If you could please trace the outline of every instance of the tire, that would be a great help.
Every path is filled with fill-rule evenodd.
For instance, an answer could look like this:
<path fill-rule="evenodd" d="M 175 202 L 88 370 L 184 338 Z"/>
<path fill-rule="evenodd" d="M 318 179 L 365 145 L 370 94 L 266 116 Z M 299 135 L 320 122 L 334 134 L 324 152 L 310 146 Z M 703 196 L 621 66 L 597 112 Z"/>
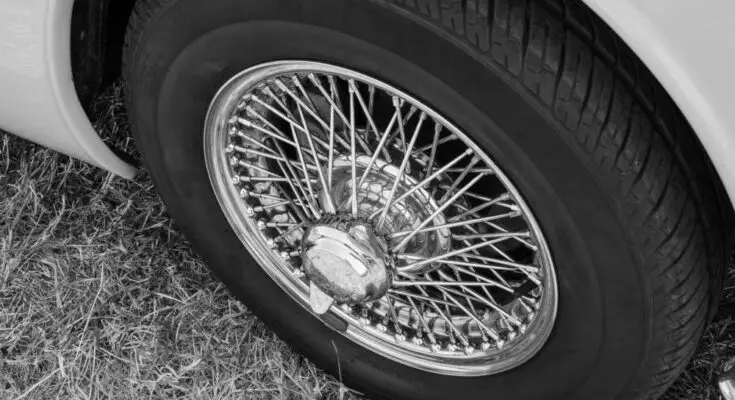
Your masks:
<path fill-rule="evenodd" d="M 346 0 L 138 0 L 130 22 L 123 64 L 131 128 L 162 199 L 191 243 L 221 280 L 280 336 L 326 370 L 373 398 L 398 399 L 656 399 L 662 394 L 683 369 L 695 349 L 717 297 L 730 244 L 731 213 L 720 184 L 696 137 L 672 102 L 645 67 L 603 23 L 577 1 L 439 0 L 370 1 Z M 246 250 L 220 208 L 208 176 L 202 147 L 202 132 L 208 108 L 218 89 L 234 75 L 258 63 L 289 58 L 300 58 L 344 65 L 394 83 L 447 115 L 487 151 L 516 185 L 534 211 L 554 254 L 560 303 L 553 332 L 541 351 L 527 363 L 501 374 L 475 377 L 452 377 L 414 369 L 371 352 L 338 333 L 286 296 Z"/>

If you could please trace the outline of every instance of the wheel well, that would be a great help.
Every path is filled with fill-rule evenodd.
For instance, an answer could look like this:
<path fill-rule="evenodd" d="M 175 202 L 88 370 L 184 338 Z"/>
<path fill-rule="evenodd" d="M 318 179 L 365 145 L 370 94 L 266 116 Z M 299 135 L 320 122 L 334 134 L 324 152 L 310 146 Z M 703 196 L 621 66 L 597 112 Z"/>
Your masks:
<path fill-rule="evenodd" d="M 87 114 L 91 115 L 93 104 L 98 93 L 120 76 L 122 59 L 122 53 L 126 28 L 136 0 L 76 0 L 73 7 L 71 37 L 71 57 L 73 81 L 78 96 Z"/>
<path fill-rule="evenodd" d="M 85 110 L 90 116 L 96 95 L 120 76 L 121 70 L 123 49 L 127 25 L 137 0 L 75 0 L 72 19 L 71 45 L 72 71 L 75 88 Z M 611 27 L 585 3 L 579 2 L 576 7 L 581 7 L 602 24 Z M 615 31 L 614 35 L 627 53 L 640 60 L 641 59 Z M 722 207 L 732 212 L 733 208 L 720 182 L 717 188 L 721 189 L 721 202 L 728 203 Z M 707 156 L 711 173 L 721 181 L 699 139 L 695 137 L 697 144 Z M 586 35 L 580 24 L 573 24 L 572 28 L 577 34 Z M 653 73 L 640 62 L 643 67 L 664 91 L 663 87 Z M 466 4 L 466 0 L 456 0 Z M 687 118 L 682 119 L 688 123 Z"/>

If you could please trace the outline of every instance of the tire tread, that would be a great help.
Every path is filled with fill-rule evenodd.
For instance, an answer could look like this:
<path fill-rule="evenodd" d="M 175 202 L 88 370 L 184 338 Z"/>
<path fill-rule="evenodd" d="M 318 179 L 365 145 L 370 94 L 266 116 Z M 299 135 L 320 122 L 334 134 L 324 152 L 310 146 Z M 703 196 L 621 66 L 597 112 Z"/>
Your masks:
<path fill-rule="evenodd" d="M 630 242 L 637 250 L 640 265 L 645 268 L 652 304 L 650 335 L 651 339 L 646 359 L 620 398 L 653 399 L 661 395 L 683 369 L 695 350 L 699 338 L 718 299 L 732 236 L 732 211 L 715 172 L 695 134 L 673 102 L 646 67 L 607 25 L 578 0 L 371 0 L 411 11 L 468 46 L 488 65 L 493 65 L 546 108 L 570 143 L 595 166 L 592 172 L 619 212 L 620 218 L 629 229 Z M 124 49 L 123 68 L 125 81 L 131 82 L 136 47 L 145 33 L 145 28 L 177 0 L 138 0 L 130 20 Z"/>

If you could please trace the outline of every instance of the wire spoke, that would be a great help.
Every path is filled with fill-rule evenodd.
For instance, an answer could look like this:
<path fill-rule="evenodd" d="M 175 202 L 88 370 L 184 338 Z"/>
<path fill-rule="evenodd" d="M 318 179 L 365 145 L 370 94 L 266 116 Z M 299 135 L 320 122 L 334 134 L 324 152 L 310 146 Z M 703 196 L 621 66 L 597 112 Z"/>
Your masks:
<path fill-rule="evenodd" d="M 293 146 L 295 146 L 294 142 L 288 139 L 281 134 L 272 131 L 264 128 L 251 121 L 244 118 L 238 118 L 237 122 L 241 124 L 247 128 L 256 130 L 270 137 L 284 142 Z M 255 114 L 258 115 L 260 118 L 260 114 Z"/>
<path fill-rule="evenodd" d="M 402 331 L 400 321 L 395 310 L 395 303 L 391 300 L 389 296 L 386 296 L 386 301 L 388 302 L 391 319 L 393 320 L 394 324 L 394 328 L 397 334 L 402 334 Z"/>
<path fill-rule="evenodd" d="M 306 134 L 308 130 L 308 125 L 304 122 L 300 123 L 296 120 L 290 108 L 272 91 L 270 87 L 266 86 L 263 91 L 266 95 L 282 109 L 285 114 L 277 110 L 266 102 L 254 95 L 251 97 L 258 103 L 279 117 L 290 125 L 291 130 L 296 129 Z M 329 145 L 319 138 L 314 138 L 315 142 L 327 149 Z M 271 122 L 270 125 L 273 129 L 277 129 Z M 255 112 L 258 116 L 259 113 Z"/>
<path fill-rule="evenodd" d="M 448 316 L 442 311 L 441 307 L 438 306 L 436 301 L 432 300 L 428 300 L 428 302 L 437 313 L 445 322 L 449 328 L 460 340 L 463 345 L 466 346 L 469 344 L 469 340 L 465 336 L 454 324 Z M 425 290 L 420 286 L 415 287 L 426 296 L 427 294 Z"/>
<path fill-rule="evenodd" d="M 395 131 L 391 135 L 388 141 L 389 143 L 393 141 L 397 136 L 400 136 L 400 141 L 399 146 L 395 146 L 405 152 L 406 147 L 405 130 L 405 126 L 415 113 L 416 113 L 417 109 L 415 106 L 411 105 L 407 114 L 404 118 L 400 110 L 401 110 L 405 102 L 402 99 L 394 97 L 394 106 L 398 109 L 399 113 L 399 124 Z M 396 102 L 398 106 L 395 106 Z"/>
<path fill-rule="evenodd" d="M 436 145 L 432 144 L 417 148 L 418 149 L 414 150 L 412 155 L 417 155 L 437 146 L 441 145 L 450 141 L 458 139 L 457 138 L 456 134 L 451 134 L 451 135 L 441 139 L 437 141 Z"/>
<path fill-rule="evenodd" d="M 430 155 L 429 160 L 426 167 L 426 172 L 425 176 L 429 176 L 432 172 L 435 160 L 438 144 L 439 137 L 443 128 L 443 127 L 440 123 L 436 122 L 435 125 L 434 134 L 432 142 Z"/>
<path fill-rule="evenodd" d="M 354 80 L 350 80 L 349 83 L 351 89 L 355 94 L 355 96 L 363 111 L 363 113 L 367 120 L 366 131 L 367 132 L 366 137 L 369 136 L 370 129 L 371 127 L 377 138 L 379 131 L 373 119 L 372 113 L 370 109 L 373 107 L 366 104 L 356 85 Z M 371 86 L 369 87 L 373 89 L 372 93 L 374 94 L 374 88 Z M 374 100 L 371 95 L 371 102 Z"/>
<path fill-rule="evenodd" d="M 276 84 L 279 88 L 290 96 L 296 103 L 300 105 L 313 117 L 315 121 L 319 124 L 325 129 L 330 129 L 330 125 L 325 122 L 317 113 L 306 105 L 302 99 L 291 90 L 282 82 L 276 78 Z M 363 140 L 358 140 L 364 152 L 369 155 L 371 154 L 369 147 Z M 350 144 L 346 143 L 342 143 L 341 138 L 337 137 L 341 144 L 350 150 Z M 352 119 L 348 124 L 350 130 L 355 129 Z M 341 110 L 337 109 L 339 113 L 343 116 Z M 328 96 L 324 96 L 328 98 Z"/>
<path fill-rule="evenodd" d="M 237 165 L 245 167 L 251 170 L 257 171 L 271 177 L 284 178 L 284 176 L 275 173 L 270 170 L 254 164 L 243 160 L 236 160 Z"/>
<path fill-rule="evenodd" d="M 388 126 L 380 138 L 377 146 L 375 151 L 363 173 L 360 178 L 359 182 L 358 187 L 361 187 L 365 180 L 368 176 L 375 162 L 378 158 L 380 151 L 384 150 L 384 147 L 387 141 L 389 133 L 393 125 L 397 120 L 397 109 L 390 121 Z"/>
<path fill-rule="evenodd" d="M 376 92 L 375 86 L 371 85 L 368 85 L 368 108 L 367 115 L 370 115 L 372 119 L 372 115 L 374 115 L 375 96 Z M 376 139 L 380 132 L 376 128 L 375 131 Z"/>
<path fill-rule="evenodd" d="M 388 292 L 395 295 L 399 295 L 404 296 L 408 298 L 414 298 L 418 300 L 428 301 L 432 301 L 438 304 L 446 305 L 454 307 L 455 305 L 452 303 L 444 301 L 435 297 L 427 296 L 404 291 L 396 288 L 391 288 Z"/>
<path fill-rule="evenodd" d="M 457 292 L 450 288 L 440 288 L 439 290 L 451 292 L 463 296 L 469 295 L 480 301 L 490 307 L 495 311 L 502 317 L 508 320 L 514 325 L 518 326 L 522 324 L 518 319 L 508 313 L 495 303 L 484 298 L 473 291 L 469 290 L 465 287 L 460 286 L 460 289 L 464 290 L 464 294 Z M 440 276 L 444 279 L 450 280 L 454 279 L 441 272 L 439 272 Z"/>
<path fill-rule="evenodd" d="M 316 164 L 316 168 L 321 185 L 326 198 L 325 211 L 330 214 L 336 213 L 336 210 L 329 187 L 323 173 L 317 154 L 312 137 L 311 133 L 309 131 L 306 136 L 310 147 L 311 153 Z M 301 118 L 304 125 L 306 125 L 306 120 L 300 107 L 299 112 Z M 303 164 L 303 157 L 302 162 Z"/>
<path fill-rule="evenodd" d="M 483 263 L 467 261 L 467 256 L 463 255 L 460 257 L 466 260 L 465 261 L 449 259 L 442 259 L 441 262 L 443 264 L 464 266 L 478 268 L 494 269 L 498 271 L 526 271 L 534 273 L 538 271 L 538 268 L 533 266 L 523 266 L 519 264 L 514 266 L 502 265 L 495 265 L 487 263 Z M 426 260 L 426 258 L 412 255 L 402 254 L 396 256 L 399 260 L 418 261 Z"/>
<path fill-rule="evenodd" d="M 422 313 L 416 305 L 413 299 L 414 297 L 419 298 L 418 295 L 409 294 L 405 294 L 406 297 L 409 303 L 412 308 L 416 313 L 418 319 L 423 329 L 427 333 L 427 337 L 428 337 L 431 344 L 436 344 L 436 338 L 423 317 Z"/>
<path fill-rule="evenodd" d="M 291 75 L 291 79 L 294 85 L 298 88 L 301 95 L 307 104 L 308 108 L 314 111 L 315 114 L 319 115 L 319 110 L 313 102 L 310 95 L 304 87 L 301 81 L 297 75 Z"/>
<path fill-rule="evenodd" d="M 465 286 L 469 287 L 490 286 L 499 286 L 495 283 L 473 282 L 455 282 L 433 281 L 430 280 L 426 281 L 396 281 L 392 283 L 396 287 L 402 287 L 425 286 L 437 287 L 450 286 Z"/>
<path fill-rule="evenodd" d="M 419 261 L 400 267 L 400 271 L 410 272 L 417 269 L 422 266 L 428 264 L 439 261 L 457 255 L 466 253 L 476 249 L 503 241 L 508 239 L 508 237 L 504 237 L 490 241 L 478 243 L 473 245 L 455 250 L 442 254 Z"/>
<path fill-rule="evenodd" d="M 455 164 L 468 155 L 472 152 L 468 150 L 457 157 L 446 165 L 435 172 L 432 175 L 428 176 L 422 181 L 413 186 L 413 187 L 405 192 L 394 201 L 389 203 L 375 211 L 369 218 L 371 219 L 378 215 L 378 214 L 382 212 L 386 214 L 389 208 L 399 203 L 407 198 L 414 193 L 422 188 L 444 172 L 446 169 Z"/>
<path fill-rule="evenodd" d="M 294 193 L 299 193 L 300 190 L 304 202 L 308 205 L 308 214 L 312 215 L 317 218 L 320 218 L 320 214 L 316 207 L 310 202 L 310 195 L 306 191 L 294 170 L 290 162 L 278 162 L 284 174 L 287 178 L 289 173 L 295 179 L 288 179 L 288 183 Z M 285 153 L 280 144 L 276 142 L 275 146 L 280 154 L 285 160 L 286 156 Z M 308 174 L 307 175 L 307 182 L 309 181 Z M 281 165 L 285 165 L 285 170 Z M 299 191 L 295 190 L 298 186 Z M 304 171 L 307 169 L 304 165 Z"/>
<path fill-rule="evenodd" d="M 512 239 L 524 245 L 530 249 L 534 251 L 538 250 L 537 246 L 520 237 L 515 237 Z M 482 223 L 491 227 L 502 233 L 507 233 L 509 230 L 491 221 L 482 221 Z"/>
<path fill-rule="evenodd" d="M 317 112 L 306 104 L 302 98 L 295 93 L 286 85 L 279 79 L 275 79 L 275 83 L 281 91 L 285 93 L 296 103 L 298 107 L 304 110 L 313 117 L 316 122 L 326 129 L 329 129 L 329 125 L 317 114 Z"/>
<path fill-rule="evenodd" d="M 485 176 L 485 173 L 479 174 L 471 181 L 461 189 L 451 198 L 445 202 L 434 212 L 401 240 L 397 245 L 392 247 L 393 250 L 397 252 L 402 248 L 417 234 L 419 230 L 423 228 L 430 223 L 442 212 L 467 190 L 476 184 L 479 180 Z"/>
<path fill-rule="evenodd" d="M 362 188 L 365 181 L 370 174 L 376 161 L 379 158 L 381 150 L 385 152 L 385 144 L 387 143 L 391 129 L 394 124 L 397 120 L 397 110 L 395 111 L 386 129 L 381 137 L 376 149 L 362 174 L 361 175 L 356 188 Z M 352 193 L 350 197 L 343 202 L 339 207 L 341 209 L 346 204 L 352 200 Z M 370 219 L 374 218 L 377 214 L 376 212 L 368 218 Z M 358 203 L 360 200 L 358 197 Z"/>
<path fill-rule="evenodd" d="M 527 231 L 523 232 L 518 232 L 496 233 L 467 234 L 453 234 L 452 237 L 457 240 L 475 240 L 479 239 L 481 240 L 501 238 L 519 237 L 523 237 L 525 238 L 530 237 L 530 233 Z"/>
<path fill-rule="evenodd" d="M 456 178 L 452 184 L 447 190 L 446 192 L 439 201 L 441 203 L 445 201 L 459 186 L 462 182 L 470 173 L 474 166 L 480 161 L 478 157 L 473 157 L 469 164 L 465 167 L 460 175 Z M 485 175 L 485 172 L 481 172 L 481 174 Z"/>
<path fill-rule="evenodd" d="M 483 220 L 485 221 L 480 221 L 483 225 L 487 225 L 500 232 L 507 233 L 508 231 L 507 229 L 493 222 L 493 220 Z M 456 207 L 461 210 L 466 210 L 463 213 L 457 216 L 450 218 L 450 220 L 458 219 L 463 218 L 467 216 L 473 216 L 477 217 L 477 211 L 471 213 L 465 208 L 459 205 L 455 204 L 455 208 Z M 514 237 L 513 239 L 534 251 L 538 250 L 537 246 L 521 237 Z M 516 213 L 520 217 L 522 214 L 519 208 L 515 207 L 511 207 L 512 213 Z M 487 204 L 487 203 L 475 208 L 484 208 L 491 205 L 500 204 L 499 200 L 491 204 Z"/>
<path fill-rule="evenodd" d="M 281 162 L 300 165 L 298 162 L 284 158 L 285 157 L 274 154 L 269 148 L 264 148 L 268 151 L 262 151 L 233 145 L 232 150 L 247 156 L 255 156 Z M 238 160 L 237 164 L 253 169 L 259 170 L 263 172 L 272 174 L 272 172 L 263 170 L 265 168 L 243 160 Z M 306 168 L 311 170 L 315 170 L 318 168 L 312 164 L 305 164 Z"/>
<path fill-rule="evenodd" d="M 302 228 L 305 227 L 306 223 L 305 222 L 301 222 L 301 223 L 296 224 L 291 227 L 287 230 L 281 233 L 277 236 L 273 238 L 275 242 L 276 241 L 282 240 L 286 237 L 297 231 L 297 230 Z"/>
<path fill-rule="evenodd" d="M 510 285 L 503 276 L 500 275 L 497 270 L 490 269 L 490 273 L 500 282 L 504 284 L 508 291 L 512 291 Z M 498 243 L 493 241 L 497 240 L 503 241 L 504 240 L 509 238 L 503 238 L 495 239 L 490 242 L 491 248 L 496 248 L 495 244 Z M 470 245 L 472 241 L 466 240 L 460 241 L 466 245 Z M 479 254 L 478 249 L 473 249 L 473 254 Z M 470 267 L 469 270 L 475 272 L 474 268 Z M 516 237 L 509 237 L 514 238 Z"/>
<path fill-rule="evenodd" d="M 450 293 L 458 294 L 458 292 L 449 289 L 445 287 L 436 287 L 440 291 L 468 316 L 477 323 L 479 327 L 483 329 L 484 332 L 494 340 L 499 340 L 500 338 L 499 334 L 495 330 L 488 327 L 478 318 L 475 313 L 462 306 L 460 302 L 455 299 Z M 462 296 L 469 302 L 469 298 L 463 295 Z M 501 309 L 498 307 L 499 310 L 503 310 Z"/>
<path fill-rule="evenodd" d="M 282 112 L 273 107 L 273 106 L 256 95 L 251 95 L 251 99 L 275 115 L 279 117 L 284 121 L 288 123 L 293 129 L 297 129 L 305 133 L 306 128 L 304 127 L 290 116 L 288 116 Z M 267 87 L 263 89 L 265 94 L 275 101 L 286 113 L 291 114 L 287 107 L 273 92 Z"/>
<path fill-rule="evenodd" d="M 508 266 L 516 268 L 520 270 L 524 270 L 536 272 L 540 269 L 535 266 L 523 264 L 515 262 L 508 261 L 495 258 L 471 254 L 468 254 L 463 256 L 465 257 L 482 261 L 488 263 L 495 263 L 495 264 Z"/>
<path fill-rule="evenodd" d="M 456 216 L 450 218 L 449 221 L 452 222 L 458 221 L 467 216 L 476 216 L 478 212 L 494 205 L 503 200 L 508 198 L 509 196 L 506 192 L 496 198 L 491 200 L 472 208 L 467 210 Z"/>
<path fill-rule="evenodd" d="M 488 217 L 479 218 L 436 225 L 420 229 L 417 233 L 422 233 L 446 229 L 461 227 L 466 228 L 474 224 L 486 221 L 490 221 L 509 218 L 513 218 L 522 215 L 518 212 L 512 212 L 504 214 L 487 216 Z M 387 234 L 387 238 L 393 239 L 411 233 L 411 231 L 406 230 Z"/>
<path fill-rule="evenodd" d="M 411 158 L 409 154 L 415 143 L 418 137 L 419 132 L 423 122 L 426 117 L 426 114 L 422 112 L 410 142 L 407 146 L 406 152 L 398 172 L 394 180 L 393 185 L 386 201 L 386 205 L 383 210 L 376 224 L 376 228 L 380 231 L 387 215 L 387 213 L 393 203 L 393 198 L 399 185 L 404 178 L 404 174 Z"/>
<path fill-rule="evenodd" d="M 302 187 L 302 191 L 304 195 L 304 199 L 309 203 L 309 206 L 312 210 L 317 219 L 321 218 L 321 212 L 319 211 L 319 207 L 315 204 L 317 200 L 314 195 L 314 191 L 311 183 L 311 179 L 308 179 L 309 175 L 305 160 L 304 154 L 301 146 L 299 142 L 298 136 L 292 126 L 292 133 L 293 139 L 296 145 L 296 149 L 298 157 L 304 176 L 307 177 L 306 182 L 307 188 L 305 191 Z M 305 132 L 308 137 L 309 133 L 308 128 Z"/>
<path fill-rule="evenodd" d="M 356 158 L 356 142 L 355 119 L 355 106 L 354 108 L 355 93 L 354 86 L 350 84 L 349 91 L 350 124 L 351 152 L 351 166 L 352 188 L 351 199 L 352 197 L 352 214 L 356 219 L 358 215 L 357 190 L 358 188 L 356 166 L 357 159 Z"/>

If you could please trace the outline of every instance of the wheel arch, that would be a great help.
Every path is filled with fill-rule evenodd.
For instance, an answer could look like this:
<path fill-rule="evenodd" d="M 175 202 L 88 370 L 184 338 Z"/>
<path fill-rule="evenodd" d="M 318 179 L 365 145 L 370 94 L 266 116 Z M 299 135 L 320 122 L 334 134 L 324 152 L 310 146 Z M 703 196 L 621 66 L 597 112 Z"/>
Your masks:
<path fill-rule="evenodd" d="M 735 83 L 727 85 L 728 61 L 732 61 L 730 54 L 735 54 L 735 37 L 727 34 L 730 30 L 729 15 L 735 14 L 735 3 L 718 0 L 705 0 L 695 4 L 686 0 L 651 0 L 644 2 L 633 0 L 622 0 L 611 2 L 604 0 L 582 0 L 587 7 L 607 24 L 651 71 L 689 122 L 706 152 L 727 192 L 730 207 L 735 206 L 735 172 L 735 114 L 730 111 L 735 103 L 730 99 Z M 75 64 L 75 80 L 80 98 L 89 98 L 89 83 L 101 85 L 119 71 L 122 42 L 130 12 L 136 0 L 115 1 L 109 0 L 76 0 L 76 4 L 95 3 L 90 15 L 97 13 L 106 25 L 99 29 L 90 25 L 100 21 L 93 16 L 81 22 L 82 30 L 96 34 L 97 41 L 80 41 L 74 45 L 75 52 L 86 60 L 100 59 L 100 55 L 84 58 L 89 51 L 103 51 L 104 66 L 89 61 Z M 694 34 L 682 26 L 695 26 Z M 440 0 L 424 0 L 425 3 L 438 3 Z"/>
<path fill-rule="evenodd" d="M 0 2 L 0 46 L 5 51 L 0 59 L 0 89 L 13 95 L 0 98 L 0 128 L 68 155 L 101 167 L 121 176 L 131 178 L 135 173 L 135 168 L 115 155 L 100 138 L 84 112 L 73 84 L 71 62 L 71 24 L 74 2 L 50 0 L 16 0 Z"/>
<path fill-rule="evenodd" d="M 96 96 L 102 88 L 110 84 L 119 76 L 122 62 L 122 50 L 128 21 L 136 0 L 75 0 L 72 17 L 71 32 L 71 61 L 75 89 L 85 110 L 89 115 Z"/>

